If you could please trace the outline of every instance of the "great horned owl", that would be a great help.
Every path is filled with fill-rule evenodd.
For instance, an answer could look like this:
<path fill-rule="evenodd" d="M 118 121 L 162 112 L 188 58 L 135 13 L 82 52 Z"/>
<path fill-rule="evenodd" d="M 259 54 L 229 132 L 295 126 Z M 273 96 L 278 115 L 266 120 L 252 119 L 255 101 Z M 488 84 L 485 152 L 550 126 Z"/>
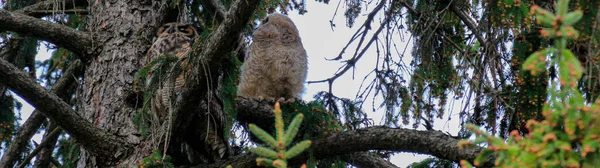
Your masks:
<path fill-rule="evenodd" d="M 168 131 L 165 126 L 171 124 L 171 120 L 169 116 L 173 114 L 172 102 L 171 97 L 180 92 L 185 82 L 183 71 L 191 71 L 191 67 L 188 64 L 188 59 L 184 59 L 190 52 L 195 41 L 199 39 L 198 30 L 193 25 L 178 23 L 168 23 L 158 29 L 156 39 L 150 48 L 146 56 L 146 65 L 151 67 L 146 80 L 146 87 L 153 87 L 156 89 L 154 97 L 151 100 L 151 110 L 154 116 L 153 129 L 162 129 Z M 199 151 L 202 153 L 207 153 L 210 155 L 219 156 L 216 158 L 222 158 L 226 151 L 227 147 L 222 137 L 222 131 L 218 131 L 215 127 L 220 127 L 218 121 L 212 121 L 207 129 L 199 130 L 195 130 L 199 136 L 192 138 L 198 142 L 202 139 L 202 145 L 207 147 L 197 147 L 207 149 L 210 151 Z M 155 61 L 159 56 L 175 57 L 182 62 L 178 66 L 180 70 L 178 74 L 173 74 L 174 64 L 164 60 Z M 168 136 L 168 133 L 161 133 L 164 135 L 154 135 L 158 137 Z M 200 118 L 194 115 L 195 119 Z M 206 113 L 200 113 L 198 115 L 202 115 Z M 162 141 L 157 139 L 157 143 Z M 205 121 L 202 125 L 206 125 Z M 165 73 L 165 67 L 167 68 Z"/>
<path fill-rule="evenodd" d="M 292 20 L 285 15 L 279 14 L 271 14 L 264 19 L 259 27 L 253 32 L 253 41 L 249 48 L 245 61 L 241 68 L 241 76 L 240 83 L 238 87 L 238 96 L 256 98 L 279 99 L 283 98 L 293 100 L 300 97 L 303 91 L 307 73 L 307 55 L 299 36 L 299 32 Z"/>
<path fill-rule="evenodd" d="M 198 37 L 197 29 L 192 25 L 177 23 L 168 23 L 158 29 L 156 39 L 150 48 L 146 56 L 146 64 L 148 64 L 160 56 L 174 56 L 180 59 L 184 57 L 192 50 L 192 46 L 194 42 Z M 184 83 L 184 74 L 180 73 L 174 81 L 164 70 L 160 73 L 159 67 L 170 67 L 163 65 L 159 62 L 155 65 L 148 65 L 152 67 L 146 85 L 149 86 L 151 81 L 155 81 L 157 86 L 155 97 L 151 102 L 152 110 L 155 116 L 162 120 L 167 113 L 167 109 L 169 106 L 171 91 L 180 89 Z M 187 61 L 183 61 L 180 67 L 187 68 Z M 154 74 L 163 75 L 161 76 L 151 76 Z"/>

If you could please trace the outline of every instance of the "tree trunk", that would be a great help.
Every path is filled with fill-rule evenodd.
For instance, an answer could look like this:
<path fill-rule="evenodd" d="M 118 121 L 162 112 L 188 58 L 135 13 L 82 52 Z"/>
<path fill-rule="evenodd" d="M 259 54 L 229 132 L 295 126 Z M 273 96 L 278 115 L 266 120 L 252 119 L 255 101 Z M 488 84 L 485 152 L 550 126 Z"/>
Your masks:
<path fill-rule="evenodd" d="M 132 120 L 137 108 L 141 107 L 141 104 L 129 103 L 125 100 L 130 96 L 134 81 L 134 75 L 141 66 L 144 56 L 152 41 L 154 31 L 163 21 L 167 7 L 158 1 L 112 0 L 90 2 L 89 10 L 91 14 L 87 23 L 87 31 L 94 32 L 99 41 L 104 43 L 103 48 L 99 49 L 99 55 L 90 61 L 85 71 L 83 88 L 80 94 L 81 99 L 79 103 L 83 110 L 83 116 L 96 126 L 112 134 L 132 140 L 134 144 L 139 144 L 126 158 L 117 163 L 113 160 L 98 160 L 82 147 L 78 167 L 102 167 L 108 165 L 120 165 L 116 167 L 134 167 L 140 159 L 150 154 L 152 149 L 145 148 L 141 139 L 137 136 L 138 132 Z"/>

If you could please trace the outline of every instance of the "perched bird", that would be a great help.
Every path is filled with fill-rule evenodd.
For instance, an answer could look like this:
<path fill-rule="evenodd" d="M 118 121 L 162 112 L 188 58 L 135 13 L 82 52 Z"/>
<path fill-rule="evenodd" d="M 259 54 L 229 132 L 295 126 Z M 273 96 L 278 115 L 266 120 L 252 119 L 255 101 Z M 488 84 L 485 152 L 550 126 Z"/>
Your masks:
<path fill-rule="evenodd" d="M 155 94 L 151 101 L 151 109 L 154 119 L 152 123 L 154 132 L 159 132 L 163 135 L 155 135 L 152 137 L 166 138 L 165 140 L 161 139 L 155 140 L 159 143 L 166 142 L 170 133 L 167 126 L 172 124 L 173 107 L 172 109 L 173 101 L 172 97 L 176 97 L 181 91 L 186 79 L 184 72 L 188 72 L 192 70 L 188 63 L 188 59 L 184 59 L 192 50 L 192 46 L 196 40 L 200 39 L 197 28 L 193 25 L 178 23 L 168 23 L 158 29 L 157 33 L 157 37 L 147 53 L 145 65 L 151 67 L 145 84 L 147 88 L 155 88 Z M 217 100 L 211 99 L 213 94 L 210 93 L 206 95 L 197 95 L 204 98 L 209 97 L 210 102 L 204 101 L 201 103 L 200 112 L 193 116 L 192 120 L 197 123 L 190 124 L 185 132 L 190 134 L 183 135 L 187 144 L 193 146 L 189 150 L 195 150 L 186 152 L 190 153 L 197 152 L 202 154 L 204 158 L 210 158 L 211 161 L 224 157 L 228 148 L 221 129 L 223 126 L 223 116 L 219 113 Z M 154 61 L 161 56 L 176 57 L 182 63 L 174 65 L 172 62 L 158 61 Z M 172 71 L 179 64 L 180 71 Z M 203 116 L 210 114 L 210 119 Z"/>
<path fill-rule="evenodd" d="M 192 50 L 192 46 L 196 39 L 199 37 L 196 29 L 193 25 L 177 23 L 168 23 L 158 29 L 157 33 L 157 37 L 147 53 L 146 58 L 146 64 L 148 64 L 160 56 L 174 56 L 180 59 L 186 56 Z M 161 120 L 164 120 L 166 113 L 167 115 L 172 90 L 180 90 L 185 81 L 184 78 L 184 72 L 179 74 L 176 79 L 169 77 L 168 73 L 159 73 L 158 70 L 160 66 L 165 67 L 169 66 L 163 66 L 159 63 L 155 65 L 150 65 L 152 67 L 147 80 L 147 87 L 151 87 L 150 81 L 158 81 L 158 82 L 154 100 L 153 98 L 151 104 L 153 114 Z M 181 68 L 189 68 L 187 64 L 187 60 L 184 60 L 181 64 Z M 160 76 L 151 76 L 154 74 L 162 75 Z"/>
<path fill-rule="evenodd" d="M 293 101 L 301 96 L 303 91 L 307 73 L 307 55 L 300 38 L 298 29 L 290 18 L 285 15 L 275 13 L 268 16 L 264 19 L 259 27 L 254 31 L 252 41 L 245 59 L 244 63 L 241 67 L 241 75 L 240 82 L 238 86 L 238 95 L 250 98 L 262 98 L 272 100 L 284 100 Z"/>

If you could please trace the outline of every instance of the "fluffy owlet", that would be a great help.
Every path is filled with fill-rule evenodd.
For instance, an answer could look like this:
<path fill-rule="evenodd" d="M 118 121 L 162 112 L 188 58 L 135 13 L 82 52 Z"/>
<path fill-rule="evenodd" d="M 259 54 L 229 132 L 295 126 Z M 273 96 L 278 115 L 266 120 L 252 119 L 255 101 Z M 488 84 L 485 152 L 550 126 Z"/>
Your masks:
<path fill-rule="evenodd" d="M 155 120 L 153 121 L 154 129 L 160 129 L 167 130 L 165 126 L 172 123 L 170 116 L 172 113 L 172 99 L 182 88 L 185 81 L 183 72 L 192 70 L 188 65 L 188 59 L 181 59 L 188 55 L 192 49 L 193 43 L 200 38 L 196 29 L 193 25 L 177 23 L 168 23 L 157 30 L 157 37 L 146 55 L 146 63 L 150 68 L 146 82 L 146 87 L 153 87 L 156 89 L 154 97 L 151 100 L 151 110 L 154 116 Z M 203 142 L 202 146 L 195 150 L 205 150 L 200 148 L 205 148 L 209 151 L 199 151 L 202 153 L 210 153 L 206 155 L 219 156 L 216 158 L 222 158 L 225 154 L 227 147 L 222 138 L 222 133 L 216 129 L 210 129 L 220 124 L 214 120 L 207 128 L 200 130 L 195 130 L 199 136 L 190 138 L 198 142 Z M 172 61 L 165 61 L 175 57 L 181 64 L 173 64 Z M 172 71 L 179 67 L 180 71 Z M 163 137 L 163 135 L 155 135 L 155 137 Z M 162 56 L 166 59 L 156 59 Z M 171 72 L 180 72 L 175 74 Z"/>
<path fill-rule="evenodd" d="M 238 89 L 238 96 L 254 98 L 278 99 L 285 98 L 283 99 L 293 100 L 300 97 L 303 91 L 307 73 L 307 55 L 299 36 L 299 32 L 295 25 L 290 18 L 285 15 L 279 14 L 271 14 L 264 19 L 259 27 L 253 32 L 253 41 L 250 46 L 245 61 L 241 68 L 241 77 Z"/>

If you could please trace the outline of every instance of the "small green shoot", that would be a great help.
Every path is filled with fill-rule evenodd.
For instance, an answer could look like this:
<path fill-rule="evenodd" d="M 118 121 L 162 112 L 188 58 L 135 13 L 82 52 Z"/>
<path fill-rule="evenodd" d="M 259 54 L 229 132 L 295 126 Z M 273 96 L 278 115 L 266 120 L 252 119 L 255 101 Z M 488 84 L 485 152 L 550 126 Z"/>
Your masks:
<path fill-rule="evenodd" d="M 287 167 L 287 160 L 298 155 L 310 147 L 312 141 L 308 140 L 302 141 L 290 148 L 286 149 L 291 143 L 298 132 L 299 128 L 304 116 L 302 113 L 296 115 L 286 130 L 284 128 L 284 123 L 282 117 L 282 112 L 279 103 L 277 102 L 274 109 L 275 119 L 276 137 L 271 136 L 270 134 L 254 124 L 249 124 L 250 131 L 262 141 L 266 143 L 270 148 L 262 147 L 251 148 L 250 151 L 260 156 L 256 161 L 258 166 L 270 166 L 279 168 L 283 168 Z"/>

